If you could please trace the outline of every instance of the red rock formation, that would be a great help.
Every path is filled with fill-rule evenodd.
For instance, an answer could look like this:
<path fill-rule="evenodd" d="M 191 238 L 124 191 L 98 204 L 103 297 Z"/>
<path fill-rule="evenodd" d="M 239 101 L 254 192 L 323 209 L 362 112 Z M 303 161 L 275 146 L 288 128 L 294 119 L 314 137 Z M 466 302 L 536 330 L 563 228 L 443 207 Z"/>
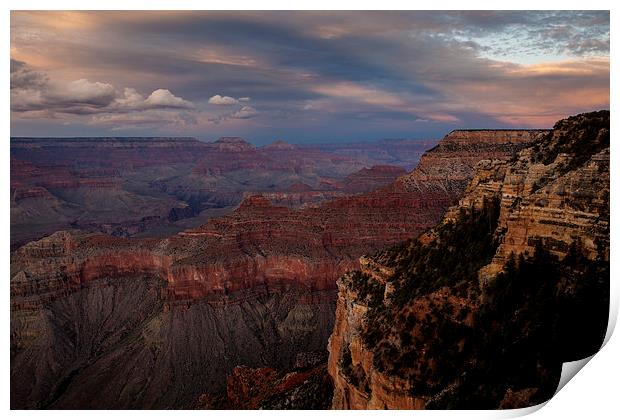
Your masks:
<path fill-rule="evenodd" d="M 297 208 L 311 206 L 326 201 L 355 194 L 368 193 L 391 184 L 400 176 L 406 174 L 406 171 L 400 167 L 387 165 L 376 165 L 369 168 L 364 168 L 348 176 L 341 182 L 336 182 L 327 180 L 323 180 L 316 188 L 304 183 L 296 182 L 291 185 L 284 191 L 260 193 L 266 198 L 274 204 Z"/>
<path fill-rule="evenodd" d="M 513 156 L 526 145 L 547 131 L 543 130 L 455 130 L 446 135 L 439 144 L 422 156 L 416 169 L 409 174 L 400 178 L 399 187 L 409 191 L 419 190 L 424 191 L 440 190 L 462 194 L 467 184 L 474 174 L 476 165 L 480 160 L 489 159 L 497 159 L 504 160 Z"/>
<path fill-rule="evenodd" d="M 251 368 L 244 366 L 235 367 L 227 379 L 226 397 L 219 398 L 206 394 L 199 398 L 196 408 L 207 409 L 328 409 L 331 398 L 331 386 L 329 377 L 326 371 L 326 366 L 324 364 L 308 369 L 295 370 L 291 372 L 281 372 L 271 368 Z"/>
<path fill-rule="evenodd" d="M 191 138 L 133 138 L 129 137 L 113 138 L 86 138 L 21 138 L 11 138 L 11 152 L 13 157 L 38 164 L 71 165 L 75 162 L 94 167 L 117 168 L 156 166 L 168 165 L 174 163 L 186 163 L 195 162 L 197 156 L 201 156 L 207 153 L 211 149 L 207 144 Z"/>
<path fill-rule="evenodd" d="M 277 140 L 270 144 L 263 147 L 264 150 L 295 150 L 298 148 L 294 145 L 293 145 L 281 140 Z"/>
<path fill-rule="evenodd" d="M 465 170 L 471 163 L 474 144 L 459 140 L 467 152 L 461 163 L 462 148 L 454 147 L 448 135 L 447 146 L 443 142 L 424 156 L 420 168 L 401 178 L 392 186 L 371 193 L 336 199 L 318 206 L 297 210 L 274 205 L 262 196 L 251 196 L 245 199 L 233 214 L 212 220 L 199 228 L 185 231 L 171 238 L 162 240 L 122 240 L 104 236 L 73 233 L 58 234 L 21 248 L 13 257 L 11 266 L 13 274 L 12 292 L 15 297 L 14 303 L 36 297 L 40 291 L 53 295 L 57 289 L 71 288 L 97 278 L 128 276 L 133 268 L 136 275 L 151 274 L 166 280 L 169 298 L 174 299 L 196 299 L 212 294 L 225 294 L 262 285 L 300 284 L 312 290 L 334 289 L 336 279 L 345 272 L 357 266 L 357 256 L 414 237 L 435 223 L 460 194 L 459 183 L 470 174 Z M 525 141 L 518 131 L 514 133 L 519 140 L 506 141 L 507 132 L 503 132 L 497 151 L 490 140 L 486 139 L 479 159 L 488 155 L 508 157 L 512 150 L 504 145 Z M 61 249 L 58 241 L 80 244 L 48 261 L 46 254 L 40 254 L 40 249 Z M 447 161 L 460 169 L 456 175 L 456 184 L 444 170 Z M 235 139 L 231 143 L 239 146 L 239 140 Z M 441 150 L 439 159 L 433 156 Z"/>

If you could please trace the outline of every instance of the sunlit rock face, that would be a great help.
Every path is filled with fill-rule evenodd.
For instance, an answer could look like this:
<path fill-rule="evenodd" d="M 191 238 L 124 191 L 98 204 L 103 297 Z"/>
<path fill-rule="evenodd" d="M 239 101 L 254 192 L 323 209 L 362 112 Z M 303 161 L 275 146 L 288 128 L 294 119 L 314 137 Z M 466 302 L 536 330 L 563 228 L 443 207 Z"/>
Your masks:
<path fill-rule="evenodd" d="M 551 132 L 538 134 L 537 140 L 508 160 L 492 156 L 476 164 L 474 174 L 458 204 L 447 211 L 439 225 L 413 240 L 360 259 L 360 269 L 339 278 L 335 325 L 329 343 L 328 370 L 334 381 L 333 409 L 516 408 L 539 404 L 554 395 L 563 362 L 587 357 L 599 349 L 606 331 L 609 299 L 609 111 L 600 111 L 560 120 Z M 459 132 L 456 143 L 463 142 Z"/>

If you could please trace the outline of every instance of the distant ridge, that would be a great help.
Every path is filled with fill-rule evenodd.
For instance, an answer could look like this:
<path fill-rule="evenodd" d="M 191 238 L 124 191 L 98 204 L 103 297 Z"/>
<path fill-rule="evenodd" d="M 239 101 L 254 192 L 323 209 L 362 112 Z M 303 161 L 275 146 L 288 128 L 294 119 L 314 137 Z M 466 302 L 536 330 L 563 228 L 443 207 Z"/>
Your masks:
<path fill-rule="evenodd" d="M 502 132 L 521 131 L 535 132 L 540 131 L 551 131 L 551 128 L 500 128 L 496 129 L 490 128 L 482 128 L 478 129 L 457 129 L 451 130 L 448 134 L 455 132 L 491 132 L 500 131 Z"/>
<path fill-rule="evenodd" d="M 164 137 L 160 136 L 146 137 L 128 137 L 124 136 L 118 137 L 48 137 L 39 136 L 41 137 L 29 137 L 14 136 L 10 137 L 11 142 L 16 141 L 16 142 L 25 141 L 58 141 L 73 142 L 96 141 L 130 141 L 134 142 L 145 141 L 179 140 L 190 141 L 200 141 L 194 137 L 184 136 L 176 136 Z"/>

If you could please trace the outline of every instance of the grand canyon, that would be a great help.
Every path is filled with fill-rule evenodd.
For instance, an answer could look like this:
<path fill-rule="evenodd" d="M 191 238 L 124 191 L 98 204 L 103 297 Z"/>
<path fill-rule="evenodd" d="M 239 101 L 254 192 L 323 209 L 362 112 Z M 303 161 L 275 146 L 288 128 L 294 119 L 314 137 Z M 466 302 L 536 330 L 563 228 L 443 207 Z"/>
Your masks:
<path fill-rule="evenodd" d="M 309 378 L 327 374 L 318 367 L 330 358 L 329 371 L 335 381 L 334 407 L 373 407 L 373 390 L 368 403 L 357 402 L 358 392 L 338 365 L 344 347 L 350 348 L 351 365 L 371 375 L 367 350 L 360 341 L 365 308 L 347 282 L 361 274 L 365 282 L 378 281 L 377 285 L 357 285 L 363 289 L 384 286 L 394 291 L 394 267 L 382 265 L 385 259 L 398 261 L 402 256 L 363 257 L 415 237 L 444 220 L 459 220 L 459 208 L 470 212 L 501 196 L 499 221 L 491 222 L 503 239 L 489 265 L 479 269 L 488 281 L 502 271 L 509 255 L 531 252 L 534 238 L 544 238 L 564 259 L 573 238 L 582 237 L 584 258 L 608 258 L 608 224 L 602 224 L 608 203 L 607 179 L 590 173 L 609 174 L 604 147 L 608 144 L 608 130 L 598 117 L 591 135 L 600 142 L 589 157 L 562 155 L 548 144 L 558 130 L 477 130 L 453 131 L 422 155 L 415 169 L 403 175 L 391 166 L 377 165 L 344 175 L 338 197 L 310 195 L 307 202 L 289 188 L 279 192 L 249 193 L 226 215 L 212 217 L 206 224 L 164 237 L 105 233 L 101 231 L 61 230 L 17 248 L 11 255 L 12 399 L 31 408 L 189 408 L 207 404 L 230 404 L 230 377 L 259 374 L 249 368 L 288 372 L 315 369 Z M 17 156 L 23 158 L 13 179 L 20 185 L 37 179 L 32 173 L 51 173 L 40 161 L 24 162 L 24 144 L 38 144 L 39 151 L 58 140 L 58 147 L 92 151 L 87 145 L 94 140 L 14 139 Z M 413 300 L 407 307 L 423 320 L 425 301 L 450 302 L 451 311 L 475 311 L 476 301 L 438 284 L 438 291 Z M 159 140 L 148 162 L 165 166 L 164 158 L 181 159 L 201 144 L 183 139 Z M 235 144 L 234 165 L 264 173 L 269 151 L 259 164 L 245 141 L 225 139 L 214 144 Z M 44 184 L 29 187 L 45 190 L 61 184 L 61 191 L 74 188 L 85 190 L 84 196 L 106 194 L 107 183 L 60 181 L 48 174 Z M 144 139 L 99 139 L 99 144 L 128 145 L 126 163 L 115 156 L 116 165 L 140 169 L 140 162 L 130 161 L 132 149 Z M 423 403 L 421 398 L 406 397 L 388 408 L 413 408 Z M 544 152 L 549 165 L 529 163 L 534 149 Z M 93 155 L 80 156 L 81 163 L 106 157 L 96 148 Z M 566 137 L 583 135 L 568 122 L 562 123 L 570 127 L 561 133 Z M 434 244 L 437 226 L 419 239 Z M 478 296 L 478 283 L 472 281 L 463 287 Z M 580 212 L 568 215 L 558 214 L 568 204 Z M 61 201 L 50 193 L 30 199 Z M 352 171 L 362 164 L 354 159 L 344 160 Z M 582 193 L 574 198 L 565 178 Z M 375 191 L 359 192 L 359 184 L 373 186 Z M 582 235 L 595 228 L 600 230 L 590 240 Z M 208 157 L 193 165 L 205 169 Z M 87 181 L 97 171 L 84 169 Z M 558 179 L 555 173 L 576 166 Z M 60 149 L 58 153 L 68 157 L 76 154 Z M 38 163 L 38 172 L 23 170 Z M 173 209 L 191 205 L 180 201 Z"/>
<path fill-rule="evenodd" d="M 10 180 L 10 402 L 11 409 L 347 409 L 507 409 L 531 407 L 547 402 L 557 390 L 564 363 L 590 357 L 601 348 L 607 329 L 610 300 L 610 124 L 607 51 L 596 42 L 606 39 L 605 13 L 457 14 L 450 12 L 336 12 L 333 17 L 319 12 L 24 12 L 12 12 Z M 548 51 L 532 38 L 513 40 L 516 56 L 503 57 L 480 34 L 514 36 L 524 19 L 543 29 L 559 21 L 590 28 L 590 52 L 577 63 L 523 56 Z M 38 32 L 56 40 L 52 56 Z M 98 40 L 103 31 L 118 42 L 114 46 Z M 502 18 L 508 31 L 490 24 Z M 568 40 L 565 49 L 581 55 Z"/>

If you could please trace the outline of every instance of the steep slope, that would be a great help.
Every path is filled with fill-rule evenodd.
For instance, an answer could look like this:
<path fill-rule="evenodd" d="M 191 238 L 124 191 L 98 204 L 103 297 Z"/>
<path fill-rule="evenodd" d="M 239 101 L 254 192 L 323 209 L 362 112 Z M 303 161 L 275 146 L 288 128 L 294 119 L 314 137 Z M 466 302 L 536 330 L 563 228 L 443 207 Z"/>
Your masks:
<path fill-rule="evenodd" d="M 274 205 L 262 196 L 249 196 L 232 214 L 210 220 L 207 224 L 165 239 L 130 239 L 76 231 L 59 232 L 21 247 L 11 255 L 11 407 L 95 408 L 182 407 L 194 404 L 199 395 L 224 392 L 226 377 L 237 364 L 289 371 L 302 353 L 324 350 L 334 321 L 336 279 L 349 270 L 356 268 L 358 256 L 413 237 L 436 223 L 448 207 L 454 203 L 463 190 L 435 188 L 451 178 L 445 174 L 441 180 L 432 179 L 408 190 L 399 182 L 375 192 L 342 198 L 300 210 Z M 503 140 L 497 145 L 500 155 L 508 159 L 512 153 Z M 456 148 L 446 155 L 455 163 L 462 150 Z M 427 164 L 425 172 L 440 172 Z M 443 167 L 441 159 L 428 160 Z"/>
<path fill-rule="evenodd" d="M 349 273 L 338 280 L 339 292 L 334 331 L 330 338 L 328 370 L 335 383 L 333 408 L 515 408 L 537 404 L 553 396 L 563 362 L 588 357 L 600 347 L 606 330 L 609 298 L 609 111 L 602 111 L 568 118 L 557 123 L 553 130 L 509 161 L 487 160 L 479 163 L 475 175 L 459 205 L 449 210 L 437 227 L 413 240 L 360 260 L 362 270 Z"/>
<path fill-rule="evenodd" d="M 547 130 L 454 130 L 444 137 L 441 142 L 422 156 L 418 165 L 414 171 L 400 179 L 399 187 L 408 191 L 427 191 L 440 190 L 462 194 L 475 172 L 475 167 L 480 160 L 493 159 L 503 160 L 513 156 L 526 145 L 547 132 Z"/>
<path fill-rule="evenodd" d="M 161 297 L 161 285 L 159 279 L 144 277 L 128 277 L 97 280 L 64 298 L 50 302 L 38 310 L 14 312 L 12 316 L 11 405 L 15 408 L 172 408 L 191 407 L 199 395 L 207 391 L 216 393 L 225 389 L 224 377 L 237 365 L 264 366 L 286 369 L 292 368 L 298 355 L 304 351 L 320 351 L 326 342 L 333 319 L 334 301 L 298 288 L 259 288 L 243 293 L 230 294 L 227 300 L 205 300 L 182 304 L 166 303 Z"/>

